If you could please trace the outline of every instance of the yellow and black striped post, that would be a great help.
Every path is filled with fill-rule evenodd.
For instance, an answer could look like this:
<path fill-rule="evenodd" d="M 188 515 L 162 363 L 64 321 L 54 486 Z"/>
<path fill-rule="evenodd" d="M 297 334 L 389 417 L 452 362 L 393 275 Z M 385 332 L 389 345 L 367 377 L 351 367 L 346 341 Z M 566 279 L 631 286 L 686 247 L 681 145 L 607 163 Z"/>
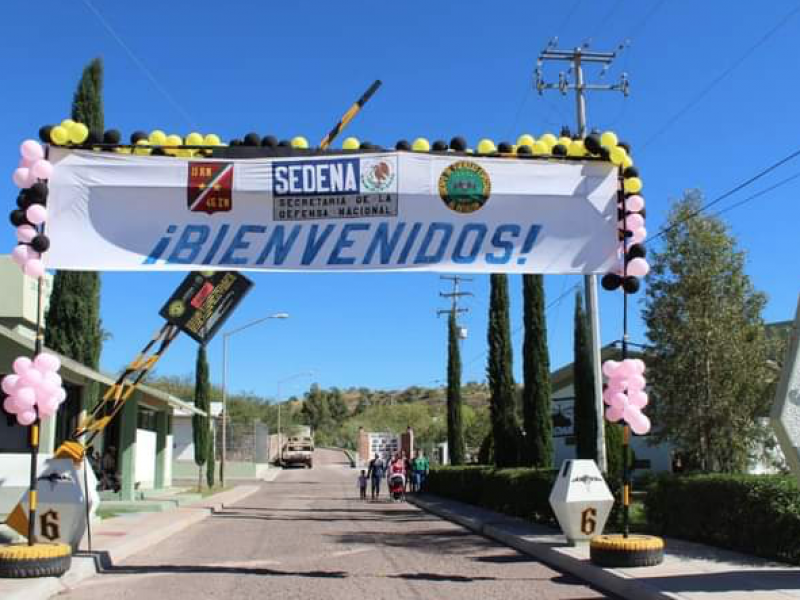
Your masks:
<path fill-rule="evenodd" d="M 340 120 L 320 143 L 320 149 L 325 150 L 357 114 L 380 86 L 383 83 L 379 80 L 376 80 L 362 96 L 351 106 Z"/>
<path fill-rule="evenodd" d="M 33 546 L 36 542 L 35 530 L 38 488 L 38 456 L 40 440 L 40 429 L 41 423 L 38 413 L 38 407 L 34 407 L 37 413 L 37 417 L 30 427 L 31 464 L 30 471 L 29 506 L 28 531 L 28 545 Z M 36 333 L 34 351 L 34 357 L 42 353 L 44 336 L 43 323 L 44 304 L 43 300 L 44 288 L 44 274 L 37 281 L 37 312 Z"/>
<path fill-rule="evenodd" d="M 629 448 L 630 438 L 630 426 L 625 422 L 623 429 L 623 479 L 622 484 L 623 506 L 623 537 L 627 538 L 629 534 L 629 511 L 631 491 L 631 476 L 633 465 L 629 464 L 630 456 Z M 628 328 L 628 294 L 623 290 L 623 324 L 622 349 L 622 360 L 627 359 Z M 618 196 L 622 202 L 623 222 L 623 230 L 627 230 L 627 213 L 626 198 L 624 192 L 624 181 L 621 169 L 619 169 L 618 186 Z M 627 253 L 623 252 L 623 278 L 627 278 Z"/>

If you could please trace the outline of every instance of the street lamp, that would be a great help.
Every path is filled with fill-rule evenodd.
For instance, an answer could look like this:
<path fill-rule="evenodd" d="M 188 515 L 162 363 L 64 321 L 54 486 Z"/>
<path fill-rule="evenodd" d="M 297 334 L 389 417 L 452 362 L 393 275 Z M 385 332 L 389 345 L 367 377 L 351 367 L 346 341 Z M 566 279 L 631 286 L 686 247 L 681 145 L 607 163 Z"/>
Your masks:
<path fill-rule="evenodd" d="M 278 413 L 277 417 L 278 451 L 278 462 L 281 463 L 282 438 L 281 437 L 281 388 L 282 384 L 301 377 L 313 377 L 315 373 L 312 370 L 296 373 L 280 380 L 277 383 L 277 399 Z"/>
<path fill-rule="evenodd" d="M 226 442 L 227 420 L 227 356 L 228 338 L 233 335 L 242 331 L 271 319 L 287 319 L 290 315 L 284 312 L 280 312 L 272 315 L 255 320 L 233 330 L 227 332 L 223 332 L 223 362 L 222 393 L 222 446 L 220 476 L 220 483 L 223 488 L 225 484 L 225 475 L 226 455 L 227 449 Z"/>

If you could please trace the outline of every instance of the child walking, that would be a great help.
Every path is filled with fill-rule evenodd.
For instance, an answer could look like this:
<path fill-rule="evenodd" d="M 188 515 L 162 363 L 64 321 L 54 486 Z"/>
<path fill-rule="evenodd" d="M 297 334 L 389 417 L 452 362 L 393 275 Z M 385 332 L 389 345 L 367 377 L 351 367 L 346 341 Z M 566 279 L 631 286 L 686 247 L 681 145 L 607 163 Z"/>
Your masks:
<path fill-rule="evenodd" d="M 363 501 L 367 499 L 367 492 L 368 478 L 365 470 L 361 470 L 361 474 L 358 478 L 358 485 L 360 492 L 360 497 Z"/>

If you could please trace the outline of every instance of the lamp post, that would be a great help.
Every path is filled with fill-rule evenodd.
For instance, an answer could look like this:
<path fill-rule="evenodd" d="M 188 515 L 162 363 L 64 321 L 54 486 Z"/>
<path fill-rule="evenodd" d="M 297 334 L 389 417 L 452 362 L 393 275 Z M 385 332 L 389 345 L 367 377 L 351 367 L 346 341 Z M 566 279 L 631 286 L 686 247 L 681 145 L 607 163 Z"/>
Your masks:
<path fill-rule="evenodd" d="M 226 443 L 227 439 L 227 356 L 228 341 L 229 337 L 244 330 L 272 319 L 287 319 L 290 315 L 284 312 L 280 312 L 269 316 L 254 320 L 242 326 L 227 332 L 223 332 L 223 366 L 222 389 L 222 449 L 221 458 L 220 481 L 221 486 L 224 487 L 225 483 L 225 471 L 227 447 Z"/>
<path fill-rule="evenodd" d="M 277 383 L 277 402 L 278 412 L 277 417 L 278 451 L 278 462 L 281 463 L 281 451 L 282 447 L 281 440 L 281 388 L 282 384 L 298 378 L 307 376 L 311 377 L 316 373 L 312 370 L 296 373 L 280 380 Z"/>

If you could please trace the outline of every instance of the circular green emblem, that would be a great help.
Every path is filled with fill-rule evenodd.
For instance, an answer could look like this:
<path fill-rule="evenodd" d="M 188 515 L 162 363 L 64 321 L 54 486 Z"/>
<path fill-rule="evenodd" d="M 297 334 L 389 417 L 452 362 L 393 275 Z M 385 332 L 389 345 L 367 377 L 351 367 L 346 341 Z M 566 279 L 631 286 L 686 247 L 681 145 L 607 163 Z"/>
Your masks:
<path fill-rule="evenodd" d="M 174 318 L 177 318 L 183 315 L 185 311 L 185 306 L 183 301 L 179 300 L 176 300 L 169 304 L 168 311 L 169 315 Z"/>
<path fill-rule="evenodd" d="M 438 184 L 439 194 L 447 206 L 454 211 L 462 213 L 471 213 L 480 209 L 490 197 L 491 191 L 491 184 L 488 174 L 479 164 L 469 161 L 458 161 L 447 167 L 440 176 Z"/>

